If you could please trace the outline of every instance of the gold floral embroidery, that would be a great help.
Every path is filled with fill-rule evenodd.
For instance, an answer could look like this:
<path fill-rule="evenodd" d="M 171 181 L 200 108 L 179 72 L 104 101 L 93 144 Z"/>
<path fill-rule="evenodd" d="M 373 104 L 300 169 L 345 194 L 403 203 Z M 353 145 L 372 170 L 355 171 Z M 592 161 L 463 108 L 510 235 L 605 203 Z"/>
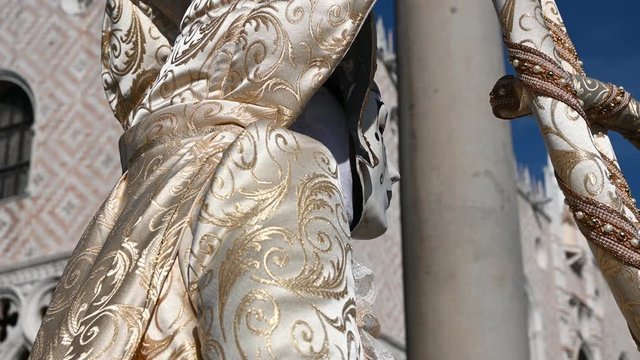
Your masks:
<path fill-rule="evenodd" d="M 124 174 L 89 226 L 68 263 L 31 353 L 33 359 L 120 358 L 124 359 L 269 358 L 297 357 L 360 358 L 361 348 L 356 319 L 348 226 L 337 181 L 337 165 L 328 150 L 314 140 L 282 128 L 294 120 L 310 97 L 340 63 L 368 16 L 374 0 L 336 0 L 307 2 L 221 1 L 193 0 L 186 11 L 178 34 L 173 16 L 167 16 L 163 0 L 108 0 L 102 42 L 103 82 L 109 102 L 125 131 L 120 143 Z"/>

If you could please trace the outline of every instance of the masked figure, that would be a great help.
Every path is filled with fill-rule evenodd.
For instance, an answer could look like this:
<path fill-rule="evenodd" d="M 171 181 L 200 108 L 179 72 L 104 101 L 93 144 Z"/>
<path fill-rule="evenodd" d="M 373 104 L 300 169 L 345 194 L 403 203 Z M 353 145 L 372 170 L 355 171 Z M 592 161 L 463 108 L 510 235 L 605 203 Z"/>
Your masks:
<path fill-rule="evenodd" d="M 108 0 L 103 35 L 103 81 L 110 105 L 125 131 L 119 143 L 124 174 L 89 225 L 71 257 L 53 297 L 33 348 L 31 359 L 352 359 L 384 357 L 361 329 L 375 328 L 358 300 L 349 239 L 352 235 L 369 239 L 384 231 L 391 184 L 398 177 L 388 170 L 382 135 L 387 116 L 372 80 L 376 62 L 373 27 L 369 13 L 374 0 L 278 1 L 238 0 L 151 1 Z"/>

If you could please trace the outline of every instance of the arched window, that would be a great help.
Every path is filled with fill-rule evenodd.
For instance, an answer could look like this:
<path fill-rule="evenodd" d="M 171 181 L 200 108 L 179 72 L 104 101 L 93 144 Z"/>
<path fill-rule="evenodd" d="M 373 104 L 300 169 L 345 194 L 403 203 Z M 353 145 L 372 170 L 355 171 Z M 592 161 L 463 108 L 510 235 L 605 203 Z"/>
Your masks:
<path fill-rule="evenodd" d="M 34 112 L 28 88 L 18 77 L 0 73 L 0 198 L 5 198 L 24 193 L 26 191 L 31 154 L 31 148 L 33 136 L 32 126 L 34 121 Z"/>
<path fill-rule="evenodd" d="M 587 345 L 583 343 L 579 350 L 577 360 L 592 360 L 593 358 L 591 351 Z"/>

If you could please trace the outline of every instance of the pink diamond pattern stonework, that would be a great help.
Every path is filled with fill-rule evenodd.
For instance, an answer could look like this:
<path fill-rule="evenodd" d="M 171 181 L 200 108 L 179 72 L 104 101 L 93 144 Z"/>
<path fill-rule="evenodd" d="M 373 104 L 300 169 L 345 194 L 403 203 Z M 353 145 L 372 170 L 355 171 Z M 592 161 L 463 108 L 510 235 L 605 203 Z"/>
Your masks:
<path fill-rule="evenodd" d="M 88 221 L 120 175 L 117 142 L 121 131 L 111 112 L 103 92 L 100 73 L 100 40 L 103 9 L 99 1 L 82 14 L 73 16 L 64 12 L 57 1 L 39 1 L 3 0 L 0 12 L 0 72 L 14 72 L 26 80 L 34 95 L 35 133 L 27 195 L 0 201 L 0 264 L 13 264 L 72 250 Z"/>

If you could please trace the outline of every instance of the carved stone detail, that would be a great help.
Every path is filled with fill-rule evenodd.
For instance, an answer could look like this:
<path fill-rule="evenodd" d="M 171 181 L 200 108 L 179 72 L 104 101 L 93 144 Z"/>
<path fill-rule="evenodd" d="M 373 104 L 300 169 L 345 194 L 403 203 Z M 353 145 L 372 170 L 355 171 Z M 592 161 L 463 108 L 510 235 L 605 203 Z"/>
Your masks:
<path fill-rule="evenodd" d="M 0 359 L 19 360 L 27 358 L 50 299 L 69 257 L 68 252 L 55 257 L 36 260 L 7 268 L 0 268 Z"/>

